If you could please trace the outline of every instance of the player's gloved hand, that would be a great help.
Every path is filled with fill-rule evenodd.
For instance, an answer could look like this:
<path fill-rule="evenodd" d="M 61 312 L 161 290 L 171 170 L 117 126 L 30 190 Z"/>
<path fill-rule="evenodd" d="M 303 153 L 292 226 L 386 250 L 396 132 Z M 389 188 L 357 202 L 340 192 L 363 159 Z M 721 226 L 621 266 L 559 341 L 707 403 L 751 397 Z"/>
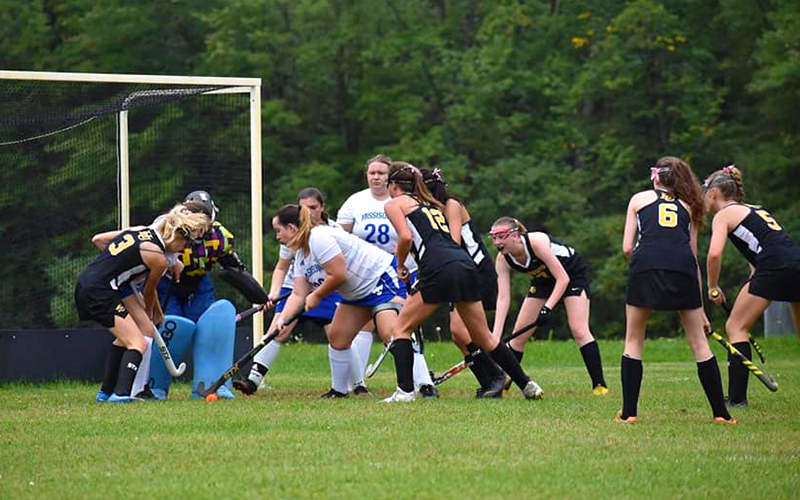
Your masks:
<path fill-rule="evenodd" d="M 545 305 L 543 305 L 539 312 L 537 319 L 537 325 L 536 323 L 537 328 L 541 328 L 546 326 L 549 324 L 552 311 L 550 308 Z"/>

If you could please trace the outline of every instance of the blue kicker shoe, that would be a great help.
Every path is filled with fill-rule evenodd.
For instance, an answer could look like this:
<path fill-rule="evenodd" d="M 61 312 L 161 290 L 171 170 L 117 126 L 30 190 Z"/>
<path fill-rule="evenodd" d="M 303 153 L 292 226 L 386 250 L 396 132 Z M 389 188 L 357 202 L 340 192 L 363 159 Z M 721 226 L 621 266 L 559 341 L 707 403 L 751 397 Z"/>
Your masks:
<path fill-rule="evenodd" d="M 127 396 L 121 396 L 116 394 L 112 394 L 107 401 L 109 403 L 114 403 L 123 404 L 141 402 L 144 400 L 138 398 L 126 395 Z"/>
<path fill-rule="evenodd" d="M 234 399 L 235 395 L 224 385 L 223 384 L 216 392 L 219 398 L 226 399 Z"/>
<path fill-rule="evenodd" d="M 106 393 L 101 390 L 98 390 L 98 391 L 95 398 L 95 402 L 99 403 L 103 403 L 107 402 L 110 396 Z"/>

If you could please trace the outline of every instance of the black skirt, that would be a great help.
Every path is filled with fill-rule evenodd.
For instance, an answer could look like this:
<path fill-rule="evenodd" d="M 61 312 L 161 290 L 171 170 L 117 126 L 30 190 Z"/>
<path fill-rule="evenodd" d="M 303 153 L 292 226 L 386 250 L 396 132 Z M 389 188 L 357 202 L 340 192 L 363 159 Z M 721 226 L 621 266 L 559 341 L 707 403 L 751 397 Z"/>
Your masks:
<path fill-rule="evenodd" d="M 786 269 L 757 269 L 749 282 L 749 292 L 754 295 L 770 300 L 790 302 L 800 302 L 800 268 L 788 268 Z"/>
<path fill-rule="evenodd" d="M 627 304 L 636 307 L 665 311 L 690 310 L 700 308 L 702 304 L 697 276 L 674 271 L 656 269 L 643 271 L 629 276 L 628 283 Z"/>
<path fill-rule="evenodd" d="M 481 301 L 481 278 L 472 260 L 456 260 L 445 264 L 434 272 L 420 275 L 419 289 L 423 300 L 427 304 L 471 302 Z"/>
<path fill-rule="evenodd" d="M 120 293 L 110 289 L 84 288 L 79 282 L 75 290 L 75 301 L 80 319 L 85 321 L 92 320 L 97 322 L 106 328 L 112 328 L 115 323 L 115 316 L 125 317 L 129 314 L 121 301 Z"/>

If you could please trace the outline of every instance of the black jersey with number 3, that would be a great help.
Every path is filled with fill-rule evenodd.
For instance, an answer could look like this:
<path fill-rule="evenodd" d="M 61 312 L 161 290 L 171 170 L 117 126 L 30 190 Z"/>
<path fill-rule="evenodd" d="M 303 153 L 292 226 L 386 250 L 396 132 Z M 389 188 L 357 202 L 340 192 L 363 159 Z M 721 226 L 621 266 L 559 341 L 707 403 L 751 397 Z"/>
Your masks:
<path fill-rule="evenodd" d="M 656 190 L 657 199 L 637 211 L 638 240 L 631 259 L 629 273 L 633 274 L 649 270 L 666 270 L 684 273 L 695 276 L 697 272 L 697 263 L 691 248 L 691 218 L 687 209 L 676 199 L 664 191 Z"/>
<path fill-rule="evenodd" d="M 427 276 L 433 274 L 444 265 L 450 262 L 459 260 L 468 262 L 474 265 L 473 261 L 469 254 L 452 240 L 449 227 L 443 213 L 437 208 L 420 203 L 420 206 L 405 216 L 412 235 L 412 253 L 419 266 L 419 272 L 421 276 Z"/>
<path fill-rule="evenodd" d="M 79 283 L 86 288 L 98 288 L 119 290 L 128 285 L 131 281 L 147 272 L 148 268 L 142 260 L 140 249 L 141 243 L 150 242 L 156 245 L 163 251 L 165 246 L 158 232 L 151 228 L 137 230 L 127 230 L 118 235 L 99 256 L 84 269 L 79 278 Z"/>
<path fill-rule="evenodd" d="M 795 268 L 800 266 L 800 248 L 793 242 L 771 214 L 761 206 L 740 204 L 749 208 L 750 212 L 736 227 L 733 231 L 729 232 L 728 237 L 734 245 L 753 266 L 759 269 L 772 269 Z"/>

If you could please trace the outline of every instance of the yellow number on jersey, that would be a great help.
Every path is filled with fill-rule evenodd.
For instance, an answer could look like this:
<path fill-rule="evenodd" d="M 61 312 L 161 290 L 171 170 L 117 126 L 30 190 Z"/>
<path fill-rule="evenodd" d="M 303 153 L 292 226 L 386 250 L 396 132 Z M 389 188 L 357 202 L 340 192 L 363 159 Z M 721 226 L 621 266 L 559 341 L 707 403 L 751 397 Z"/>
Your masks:
<path fill-rule="evenodd" d="M 113 243 L 109 244 L 108 249 L 110 254 L 114 256 L 118 255 L 120 253 L 127 248 L 131 246 L 135 243 L 133 236 L 129 234 L 126 234 L 121 242 L 117 243 Z"/>
<path fill-rule="evenodd" d="M 422 207 L 421 211 L 422 210 L 425 214 L 429 220 L 434 230 L 440 230 L 444 232 L 449 233 L 449 228 L 447 225 L 446 219 L 440 210 L 434 208 Z"/>
<path fill-rule="evenodd" d="M 658 214 L 658 221 L 660 226 L 669 228 L 676 227 L 678 222 L 677 205 L 673 203 L 663 203 L 659 205 Z"/>
<path fill-rule="evenodd" d="M 767 210 L 762 209 L 754 211 L 766 222 L 768 227 L 771 229 L 778 231 L 782 230 L 782 228 L 777 222 L 769 213 Z"/>

